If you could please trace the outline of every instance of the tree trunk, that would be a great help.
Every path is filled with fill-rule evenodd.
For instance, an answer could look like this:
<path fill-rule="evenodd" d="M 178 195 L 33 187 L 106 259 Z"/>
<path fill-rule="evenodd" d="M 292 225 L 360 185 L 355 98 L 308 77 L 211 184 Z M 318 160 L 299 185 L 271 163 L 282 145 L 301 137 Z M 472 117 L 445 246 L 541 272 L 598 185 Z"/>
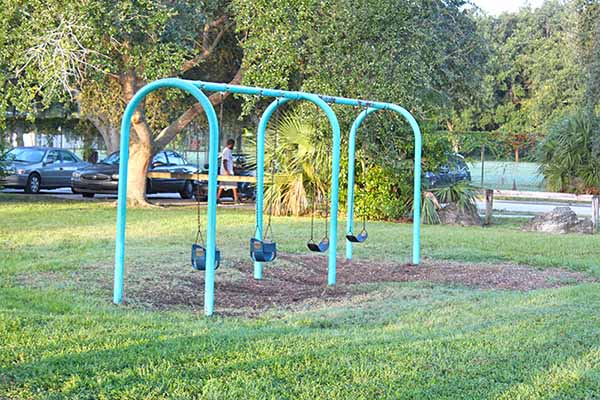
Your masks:
<path fill-rule="evenodd" d="M 120 144 L 120 127 L 116 126 L 109 126 L 108 130 L 108 134 L 109 142 L 105 144 L 107 144 L 107 151 L 108 153 L 112 153 L 119 150 Z"/>
<path fill-rule="evenodd" d="M 152 155 L 152 150 L 150 145 L 146 143 L 130 143 L 130 154 L 128 176 L 127 200 L 129 205 L 134 206 L 147 206 L 148 204 L 146 200 L 146 175 Z"/>
<path fill-rule="evenodd" d="M 24 145 L 24 122 L 21 120 L 15 120 L 15 127 L 16 143 L 18 147 L 23 147 Z"/>
<path fill-rule="evenodd" d="M 519 153 L 519 147 L 515 147 L 514 149 L 515 161 L 517 163 L 519 163 L 520 158 Z"/>
<path fill-rule="evenodd" d="M 87 116 L 87 118 L 94 126 L 98 131 L 102 137 L 106 147 L 106 149 L 109 154 L 119 150 L 120 140 L 120 128 L 109 123 L 104 122 L 101 117 L 97 116 Z"/>
<path fill-rule="evenodd" d="M 453 134 L 454 130 L 454 126 L 452 122 L 451 121 L 446 121 L 447 127 L 447 128 L 450 134 L 450 138 L 454 153 L 459 153 L 460 150 L 460 146 L 458 138 Z"/>
<path fill-rule="evenodd" d="M 152 132 L 146 120 L 144 112 L 144 103 L 143 101 L 133 114 L 131 122 L 132 126 L 129 145 L 130 153 L 128 176 L 127 201 L 131 206 L 147 206 L 146 195 L 147 172 L 153 153 L 153 147 Z M 124 102 L 129 103 L 137 91 L 139 86 L 144 85 L 138 81 L 134 71 L 123 76 L 121 80 L 123 87 Z"/>

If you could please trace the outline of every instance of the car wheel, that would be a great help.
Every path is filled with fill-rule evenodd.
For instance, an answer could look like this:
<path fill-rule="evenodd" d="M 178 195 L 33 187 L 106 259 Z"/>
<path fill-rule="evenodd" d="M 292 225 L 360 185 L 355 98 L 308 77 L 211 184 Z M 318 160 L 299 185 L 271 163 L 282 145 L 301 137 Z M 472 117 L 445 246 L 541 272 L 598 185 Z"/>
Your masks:
<path fill-rule="evenodd" d="M 194 190 L 193 183 L 190 181 L 185 181 L 183 189 L 179 192 L 180 195 L 182 199 L 190 199 L 192 198 L 194 194 Z"/>
<path fill-rule="evenodd" d="M 95 193 L 81 193 L 84 198 L 93 198 L 95 195 Z"/>
<path fill-rule="evenodd" d="M 39 174 L 35 173 L 34 173 L 29 176 L 25 189 L 25 192 L 28 193 L 35 194 L 39 193 L 41 186 L 41 178 Z"/>

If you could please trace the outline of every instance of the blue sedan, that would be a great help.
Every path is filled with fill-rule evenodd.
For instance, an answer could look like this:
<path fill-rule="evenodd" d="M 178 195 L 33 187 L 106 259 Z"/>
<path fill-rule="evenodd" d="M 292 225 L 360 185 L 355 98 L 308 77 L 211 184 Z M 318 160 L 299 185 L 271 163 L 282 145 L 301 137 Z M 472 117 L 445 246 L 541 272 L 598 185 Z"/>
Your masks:
<path fill-rule="evenodd" d="M 4 172 L 0 178 L 0 186 L 11 188 L 23 189 L 28 193 L 36 194 L 42 189 L 53 189 L 71 186 L 71 175 L 75 170 L 91 165 L 83 161 L 70 151 L 49 147 L 16 147 L 4 154 L 1 159 L 0 164 Z"/>

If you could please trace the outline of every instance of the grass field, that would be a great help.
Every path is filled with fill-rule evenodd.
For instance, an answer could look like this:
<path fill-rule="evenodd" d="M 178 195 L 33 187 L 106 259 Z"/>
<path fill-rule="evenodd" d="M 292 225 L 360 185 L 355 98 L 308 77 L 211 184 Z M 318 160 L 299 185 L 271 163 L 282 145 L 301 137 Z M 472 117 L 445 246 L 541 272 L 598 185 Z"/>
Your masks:
<path fill-rule="evenodd" d="M 371 283 L 362 288 L 361 294 L 326 303 L 315 301 L 290 310 L 274 308 L 254 318 L 223 316 L 205 319 L 200 311 L 181 308 L 156 309 L 134 301 L 119 308 L 110 303 L 111 270 L 113 261 L 115 208 L 109 203 L 30 200 L 24 196 L 0 195 L 0 399 L 160 399 L 164 398 L 249 399 L 475 399 L 594 399 L 600 396 L 600 285 L 594 282 L 532 291 L 482 290 L 459 285 L 419 282 Z M 423 254 L 427 259 L 480 264 L 503 263 L 526 264 L 541 270 L 556 266 L 600 279 L 600 248 L 597 236 L 546 236 L 518 231 L 519 220 L 501 221 L 493 228 L 423 227 Z M 128 219 L 126 296 L 129 288 L 156 284 L 148 279 L 161 271 L 188 270 L 188 250 L 194 234 L 194 209 L 173 207 L 132 210 Z M 235 279 L 232 264 L 246 259 L 247 240 L 253 226 L 252 212 L 220 208 L 218 220 L 219 244 L 225 260 L 216 280 Z M 407 262 L 410 252 L 410 225 L 374 222 L 370 227 L 370 240 L 355 251 L 359 260 Z M 275 235 L 283 252 L 304 253 L 309 219 L 275 219 Z"/>

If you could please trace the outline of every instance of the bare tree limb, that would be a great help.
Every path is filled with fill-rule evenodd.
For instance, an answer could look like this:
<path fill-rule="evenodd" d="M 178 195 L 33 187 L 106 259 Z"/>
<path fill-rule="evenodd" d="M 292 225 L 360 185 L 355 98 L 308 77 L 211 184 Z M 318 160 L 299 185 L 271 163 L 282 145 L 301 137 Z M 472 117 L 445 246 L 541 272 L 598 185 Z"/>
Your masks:
<path fill-rule="evenodd" d="M 192 59 L 185 61 L 180 70 L 181 73 L 188 71 L 196 66 L 201 62 L 205 60 L 212 54 L 231 25 L 226 23 L 229 18 L 225 15 L 205 25 L 202 36 L 202 41 L 200 54 Z M 218 27 L 221 27 L 215 38 L 210 43 L 210 32 Z"/>
<path fill-rule="evenodd" d="M 154 141 L 153 150 L 158 151 L 164 148 L 169 143 L 191 122 L 199 115 L 205 112 L 199 103 L 196 103 L 187 110 L 171 124 L 160 132 L 156 137 Z M 214 106 L 218 105 L 227 98 L 230 94 L 228 91 L 223 93 L 215 93 L 208 97 L 212 105 Z M 231 85 L 236 85 L 241 83 L 242 75 L 241 67 L 234 77 L 229 83 Z"/>

